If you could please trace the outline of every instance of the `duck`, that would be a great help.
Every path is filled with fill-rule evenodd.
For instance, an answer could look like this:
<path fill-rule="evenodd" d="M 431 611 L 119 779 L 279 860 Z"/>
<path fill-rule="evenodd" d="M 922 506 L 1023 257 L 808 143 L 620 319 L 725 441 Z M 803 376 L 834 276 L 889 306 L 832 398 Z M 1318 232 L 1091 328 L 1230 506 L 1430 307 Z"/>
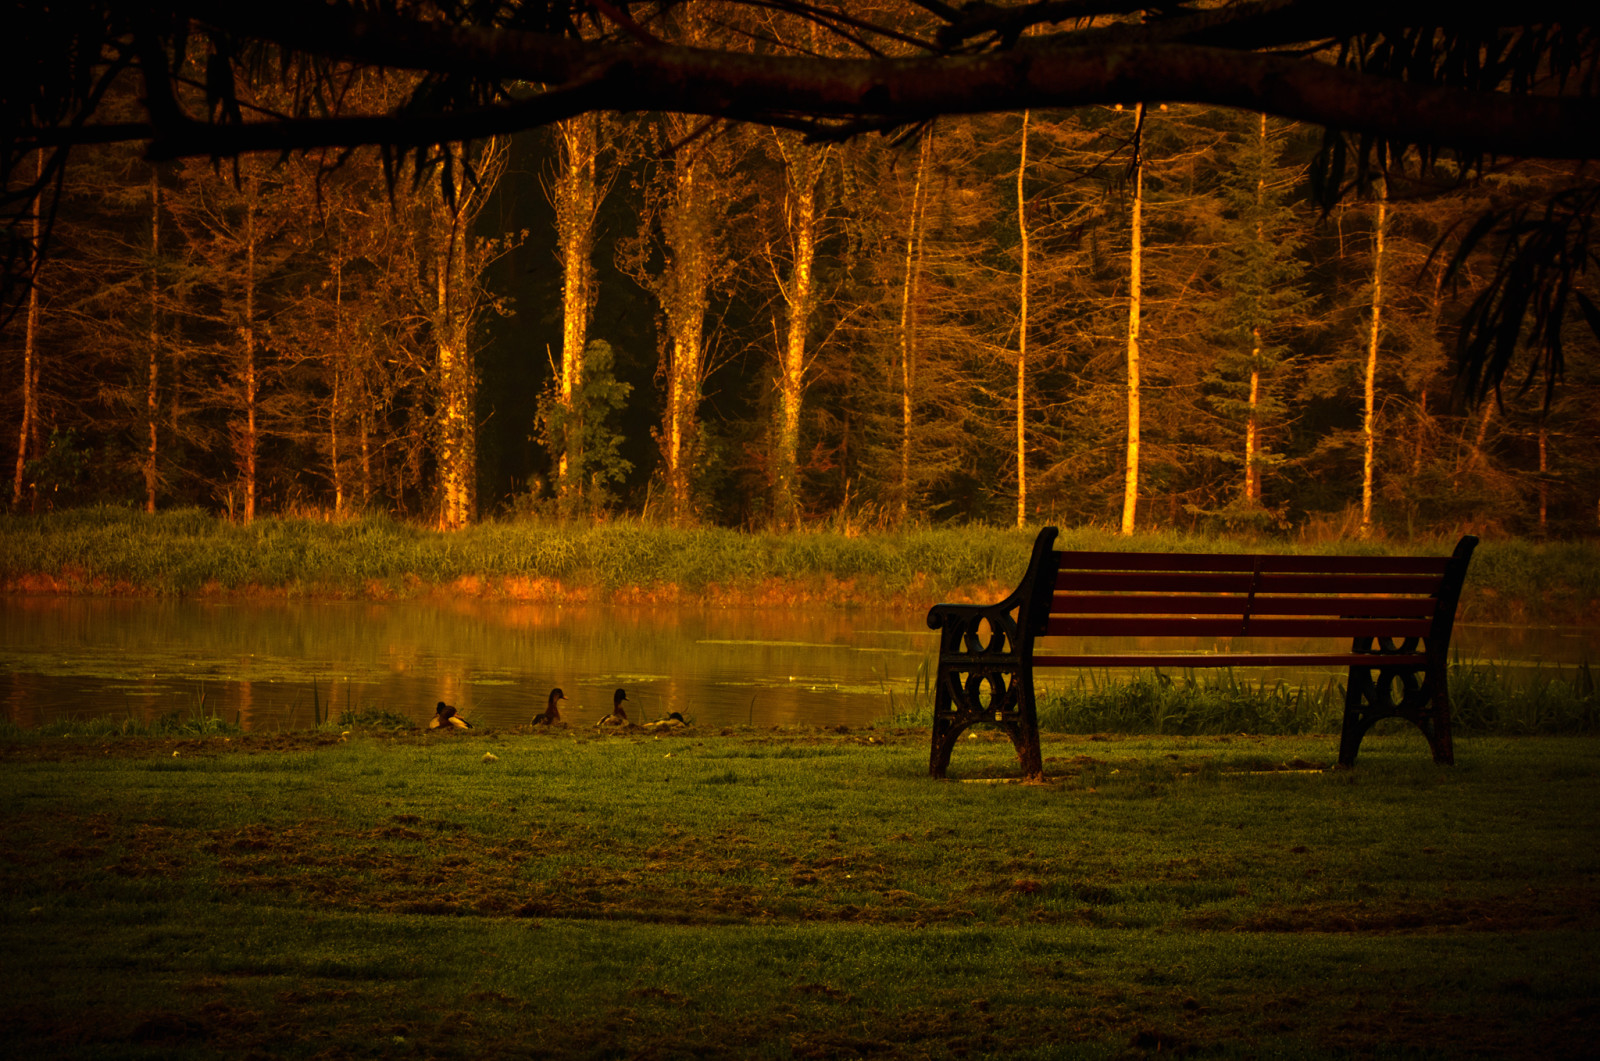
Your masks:
<path fill-rule="evenodd" d="M 471 724 L 459 716 L 454 707 L 441 701 L 437 703 L 436 714 L 430 721 L 428 725 L 429 729 L 445 728 L 468 729 L 472 728 Z"/>
<path fill-rule="evenodd" d="M 662 718 L 643 724 L 641 728 L 647 732 L 657 733 L 685 728 L 688 724 L 681 713 L 674 711 Z"/>
<path fill-rule="evenodd" d="M 558 687 L 551 690 L 545 711 L 535 716 L 533 723 L 537 725 L 544 725 L 561 724 L 562 720 L 556 703 L 566 700 L 562 689 Z"/>
<path fill-rule="evenodd" d="M 615 689 L 612 712 L 608 715 L 604 716 L 596 723 L 597 726 L 626 727 L 630 725 L 626 712 L 622 705 L 627 698 L 624 688 Z"/>

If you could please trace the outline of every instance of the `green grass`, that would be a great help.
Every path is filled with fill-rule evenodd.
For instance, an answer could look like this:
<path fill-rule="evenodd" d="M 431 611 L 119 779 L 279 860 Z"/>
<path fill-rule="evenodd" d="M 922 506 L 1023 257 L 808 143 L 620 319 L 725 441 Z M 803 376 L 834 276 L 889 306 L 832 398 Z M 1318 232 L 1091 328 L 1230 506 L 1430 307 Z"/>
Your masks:
<path fill-rule="evenodd" d="M 0 794 L 12 812 L 0 840 L 0 941 L 9 987 L 0 1006 L 0 1048 L 9 1056 L 138 1057 L 1094 1057 L 1169 1051 L 1221 1055 L 1583 1056 L 1599 1031 L 1596 804 L 1600 796 L 1600 739 L 1463 737 L 1455 769 L 1435 768 L 1416 733 L 1369 737 L 1356 771 L 1309 772 L 1334 758 L 1333 737 L 1046 738 L 1048 786 L 928 781 L 923 731 L 731 732 L 669 738 L 478 734 L 423 737 L 331 732 L 154 740 L 14 735 L 0 740 Z M 951 773 L 980 780 L 1016 772 L 1009 744 L 983 733 L 960 744 Z"/>
<path fill-rule="evenodd" d="M 758 589 L 768 581 L 815 584 L 826 598 L 867 602 L 906 592 L 931 602 L 969 589 L 1015 584 L 1025 566 L 1034 532 L 976 526 L 929 528 L 848 536 L 832 532 L 750 533 L 715 528 L 675 529 L 622 520 L 597 525 L 491 522 L 448 535 L 379 516 L 335 523 L 303 519 L 265 518 L 243 527 L 192 509 L 148 515 L 119 508 L 95 508 L 32 516 L 0 515 L 0 583 L 14 585 L 31 576 L 49 577 L 68 590 L 187 594 L 209 587 L 305 594 L 401 596 L 464 578 L 558 580 L 567 586 L 612 590 L 669 585 L 696 592 L 712 586 Z M 1585 617 L 1600 598 L 1600 544 L 1589 542 L 1540 543 L 1512 540 L 1484 542 L 1473 560 L 1462 615 L 1556 621 Z M 1063 531 L 1060 548 L 1190 551 L 1450 552 L 1453 541 L 1288 543 L 1172 533 L 1142 534 L 1129 539 L 1089 527 Z"/>
<path fill-rule="evenodd" d="M 1045 685 L 1036 696 L 1040 731 L 1065 734 L 1290 735 L 1339 732 L 1343 715 L 1346 684 L 1341 676 L 1320 681 L 1292 683 L 1276 677 L 1255 677 L 1250 670 L 1192 670 L 1173 673 L 1149 668 L 1122 677 L 1094 671 L 1081 672 L 1066 685 Z M 1600 732 L 1600 693 L 1592 667 L 1530 667 L 1459 661 L 1449 667 L 1454 733 L 1516 735 Z M 890 715 L 898 725 L 928 726 L 932 720 L 932 691 L 923 668 L 910 699 L 893 701 Z M 1400 731 L 1409 723 L 1381 722 L 1382 731 Z"/>

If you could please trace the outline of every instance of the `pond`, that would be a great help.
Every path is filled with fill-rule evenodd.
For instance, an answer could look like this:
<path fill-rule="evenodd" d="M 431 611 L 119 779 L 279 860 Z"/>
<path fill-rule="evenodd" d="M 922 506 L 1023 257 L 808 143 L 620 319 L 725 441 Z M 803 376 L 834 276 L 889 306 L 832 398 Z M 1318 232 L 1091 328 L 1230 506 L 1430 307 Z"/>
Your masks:
<path fill-rule="evenodd" d="M 388 711 L 423 723 L 443 699 L 477 724 L 503 728 L 526 723 L 541 708 L 552 685 L 565 689 L 564 717 L 575 724 L 591 723 L 608 711 L 613 688 L 625 687 L 636 719 L 677 711 L 701 725 L 866 725 L 919 701 L 938 646 L 920 611 L 825 607 L 739 609 L 537 605 L 499 602 L 213 602 L 17 596 L 0 598 L 0 692 L 7 720 L 30 727 L 65 717 L 157 718 L 211 713 L 255 731 L 307 727 L 315 712 Z M 1456 644 L 1463 659 L 1567 665 L 1600 659 L 1600 629 L 1457 625 Z M 1095 650 L 1137 649 L 1138 645 L 1101 642 Z"/>

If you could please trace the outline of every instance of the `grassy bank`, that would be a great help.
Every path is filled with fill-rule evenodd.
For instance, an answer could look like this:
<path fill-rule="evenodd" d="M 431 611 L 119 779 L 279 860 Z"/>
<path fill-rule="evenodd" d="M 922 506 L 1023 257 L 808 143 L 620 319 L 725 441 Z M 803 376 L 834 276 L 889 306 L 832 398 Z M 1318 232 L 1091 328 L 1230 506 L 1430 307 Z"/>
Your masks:
<path fill-rule="evenodd" d="M 1048 738 L 1047 786 L 929 782 L 922 732 L 693 734 L 665 739 L 540 735 L 387 736 L 358 726 L 348 735 L 93 740 L 40 737 L 0 740 L 0 796 L 13 811 L 0 839 L 0 940 L 9 988 L 0 1003 L 0 1045 L 9 1056 L 106 1057 L 1095 1057 L 1176 1051 L 1225 1056 L 1402 1054 L 1579 1057 L 1600 1033 L 1592 950 L 1600 941 L 1600 861 L 1593 808 L 1600 797 L 1600 741 L 1589 738 L 1464 739 L 1456 769 L 1434 768 L 1415 734 L 1370 738 L 1355 772 L 1307 772 L 1333 757 L 1328 738 Z M 1008 745 L 984 736 L 961 744 L 952 772 L 966 778 L 999 777 L 1015 767 Z"/>
<path fill-rule="evenodd" d="M 269 518 L 242 527 L 195 510 L 154 514 L 102 508 L 32 516 L 0 516 L 0 585 L 8 591 L 172 595 L 255 593 L 396 598 L 447 589 L 451 593 L 557 600 L 709 600 L 732 603 L 842 602 L 895 603 L 924 607 L 938 599 L 991 598 L 1016 584 L 1036 529 L 1023 531 L 976 527 L 922 529 L 852 536 L 814 530 L 790 534 L 747 533 L 715 528 L 683 530 L 623 521 L 599 525 L 489 523 L 447 535 L 377 516 L 339 523 Z M 1482 543 L 1468 581 L 1463 618 L 1484 621 L 1578 621 L 1600 606 L 1600 543 L 1541 543 L 1513 540 Z M 1197 551 L 1448 552 L 1454 541 L 1282 543 L 1179 534 L 1143 534 L 1130 539 L 1087 527 L 1063 532 L 1060 548 Z"/>

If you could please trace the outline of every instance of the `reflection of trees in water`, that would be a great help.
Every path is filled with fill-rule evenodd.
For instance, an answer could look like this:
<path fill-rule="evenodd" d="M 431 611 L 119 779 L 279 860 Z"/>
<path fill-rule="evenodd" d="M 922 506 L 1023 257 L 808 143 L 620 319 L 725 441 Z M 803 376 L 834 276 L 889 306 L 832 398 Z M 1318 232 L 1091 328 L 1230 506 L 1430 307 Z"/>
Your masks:
<path fill-rule="evenodd" d="M 235 715 L 242 727 L 247 730 L 256 730 L 254 687 L 254 682 L 244 680 L 233 684 L 233 696 Z"/>
<path fill-rule="evenodd" d="M 704 727 L 864 724 L 887 715 L 889 688 L 903 707 L 919 662 L 936 651 L 920 615 L 821 608 L 722 609 L 528 605 L 480 601 L 395 604 L 213 603 L 55 598 L 0 599 L 1 699 L 7 719 L 32 727 L 60 717 L 190 717 L 199 707 L 257 731 L 311 724 L 312 680 L 328 718 L 349 709 L 394 712 L 422 726 L 442 698 L 478 724 L 502 728 L 528 724 L 556 685 L 577 703 L 563 709 L 576 725 L 593 724 L 607 709 L 616 686 L 628 689 L 630 717 L 643 721 L 677 711 Z M 1576 661 L 1600 657 L 1600 631 L 1458 626 L 1456 639 L 1464 659 Z"/>
<path fill-rule="evenodd" d="M 40 698 L 37 691 L 28 688 L 38 683 L 30 680 L 31 676 L 27 676 L 15 673 L 6 673 L 6 718 L 15 724 L 26 727 L 33 727 L 39 725 L 41 721 L 38 710 Z"/>

